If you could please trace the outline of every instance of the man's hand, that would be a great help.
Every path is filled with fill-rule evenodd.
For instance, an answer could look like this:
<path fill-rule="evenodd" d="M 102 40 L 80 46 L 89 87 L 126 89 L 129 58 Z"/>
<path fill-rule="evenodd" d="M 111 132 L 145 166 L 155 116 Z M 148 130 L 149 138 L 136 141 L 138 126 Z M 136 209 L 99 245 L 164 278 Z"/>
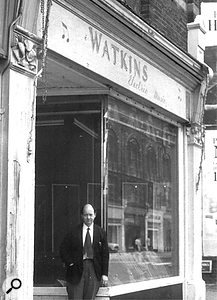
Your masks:
<path fill-rule="evenodd" d="M 104 275 L 102 275 L 102 279 L 101 283 L 102 287 L 107 287 L 108 285 L 108 276 Z"/>

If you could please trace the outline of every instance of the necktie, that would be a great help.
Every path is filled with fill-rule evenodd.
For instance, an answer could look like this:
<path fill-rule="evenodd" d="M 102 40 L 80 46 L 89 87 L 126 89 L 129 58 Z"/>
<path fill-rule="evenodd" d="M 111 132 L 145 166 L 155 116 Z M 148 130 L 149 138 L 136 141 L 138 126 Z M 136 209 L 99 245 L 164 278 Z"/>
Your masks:
<path fill-rule="evenodd" d="M 85 258 L 93 259 L 93 250 L 91 242 L 90 231 L 89 233 L 90 228 L 88 226 L 85 240 L 84 247 L 84 254 Z"/>

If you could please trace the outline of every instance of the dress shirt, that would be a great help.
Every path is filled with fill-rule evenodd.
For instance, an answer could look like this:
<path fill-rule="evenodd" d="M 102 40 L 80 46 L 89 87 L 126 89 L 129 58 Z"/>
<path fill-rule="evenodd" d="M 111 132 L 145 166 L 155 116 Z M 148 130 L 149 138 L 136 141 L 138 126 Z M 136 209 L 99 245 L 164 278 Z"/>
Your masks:
<path fill-rule="evenodd" d="M 83 244 L 84 246 L 87 231 L 88 225 L 87 227 L 84 223 L 83 226 L 83 230 L 82 234 Z M 90 228 L 89 233 L 90 233 L 91 243 L 93 243 L 93 224 L 88 228 Z"/>

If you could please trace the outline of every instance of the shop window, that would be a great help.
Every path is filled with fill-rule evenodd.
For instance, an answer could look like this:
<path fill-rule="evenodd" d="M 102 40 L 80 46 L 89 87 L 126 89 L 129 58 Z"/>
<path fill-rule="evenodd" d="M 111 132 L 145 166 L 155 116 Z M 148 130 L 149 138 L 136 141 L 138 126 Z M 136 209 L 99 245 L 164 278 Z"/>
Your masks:
<path fill-rule="evenodd" d="M 128 171 L 130 175 L 137 176 L 138 173 L 139 175 L 140 165 L 140 158 L 139 147 L 138 143 L 135 138 L 130 138 L 130 139 L 127 143 L 127 159 L 126 164 Z"/>
<path fill-rule="evenodd" d="M 118 164 L 118 140 L 117 136 L 113 130 L 111 128 L 109 131 L 108 141 L 109 139 L 108 147 L 109 165 L 109 169 L 112 170 L 116 170 L 117 172 Z"/>
<path fill-rule="evenodd" d="M 109 99 L 107 121 L 109 130 L 113 129 L 113 134 L 119 136 L 119 155 L 116 163 L 117 169 L 108 169 L 108 236 L 110 247 L 110 269 L 109 277 L 110 285 L 116 285 L 133 282 L 175 276 L 179 274 L 178 233 L 178 159 L 177 155 L 178 143 L 178 128 L 120 101 Z M 110 193 L 110 187 L 115 193 Z M 109 159 L 115 156 L 110 155 Z M 108 139 L 108 143 L 113 140 Z M 109 166 L 113 162 L 108 162 Z M 119 200 L 114 201 L 114 197 Z M 142 153 L 140 157 L 140 148 Z"/>
<path fill-rule="evenodd" d="M 87 202 L 93 204 L 97 212 L 96 223 L 101 224 L 101 111 L 101 107 L 100 103 L 80 101 L 71 101 L 71 97 L 66 99 L 60 98 L 58 103 L 69 103 L 67 104 L 58 104 L 56 97 L 55 104 L 52 104 L 52 98 L 48 97 L 46 104 L 40 105 L 40 100 L 38 98 L 36 136 L 36 180 L 35 203 L 35 243 L 34 266 L 34 282 L 35 286 L 60 286 L 64 285 L 65 271 L 59 256 L 59 247 L 63 237 L 70 229 L 72 225 L 80 222 L 80 209 Z"/>
<path fill-rule="evenodd" d="M 120 178 L 119 179 L 118 175 L 111 172 L 110 177 L 108 192 L 109 198 L 110 199 L 110 203 L 117 204 L 117 205 L 121 205 L 121 202 L 120 191 L 118 190 Z"/>
<path fill-rule="evenodd" d="M 170 182 L 171 180 L 171 160 L 169 155 L 168 154 L 164 154 L 162 159 L 163 169 L 163 177 L 165 180 L 166 181 Z"/>
<path fill-rule="evenodd" d="M 155 149 L 153 146 L 149 146 L 146 153 L 146 165 L 143 167 L 147 168 L 148 178 L 152 178 L 154 180 L 158 176 L 157 169 L 157 158 L 156 154 Z"/>

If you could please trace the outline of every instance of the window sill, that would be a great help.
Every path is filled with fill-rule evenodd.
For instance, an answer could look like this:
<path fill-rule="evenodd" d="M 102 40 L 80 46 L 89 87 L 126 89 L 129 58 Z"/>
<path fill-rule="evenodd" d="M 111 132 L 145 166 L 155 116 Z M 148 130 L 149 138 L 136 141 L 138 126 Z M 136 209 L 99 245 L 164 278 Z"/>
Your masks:
<path fill-rule="evenodd" d="M 115 296 L 121 295 L 138 292 L 144 290 L 153 289 L 166 286 L 178 284 L 183 283 L 183 278 L 179 277 L 181 276 L 175 276 L 177 277 L 172 277 L 146 281 L 130 283 L 126 284 L 108 287 L 101 287 L 98 292 L 97 297 L 102 298 L 107 298 Z M 39 297 L 52 295 L 59 296 L 63 296 L 61 297 L 67 296 L 67 293 L 65 287 L 34 287 L 34 296 L 41 296 Z"/>

